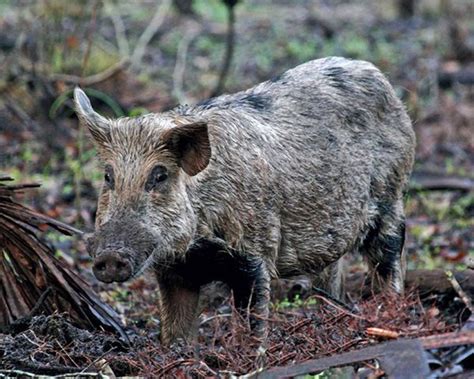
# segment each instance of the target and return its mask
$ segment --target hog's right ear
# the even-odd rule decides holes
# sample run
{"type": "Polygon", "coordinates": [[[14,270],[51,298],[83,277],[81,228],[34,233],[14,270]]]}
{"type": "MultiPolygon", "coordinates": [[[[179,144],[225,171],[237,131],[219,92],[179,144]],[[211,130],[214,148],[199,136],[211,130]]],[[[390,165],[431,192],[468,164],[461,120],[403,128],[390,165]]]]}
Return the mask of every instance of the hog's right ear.
{"type": "Polygon", "coordinates": [[[74,90],[74,99],[75,109],[79,119],[83,123],[87,126],[91,134],[97,143],[101,145],[109,141],[110,126],[108,120],[93,110],[90,100],[84,92],[78,86],[74,90]]]}
{"type": "Polygon", "coordinates": [[[205,169],[209,163],[211,156],[211,149],[209,140],[207,123],[201,122],[196,122],[188,124],[182,124],[166,132],[163,139],[168,149],[175,154],[178,159],[178,164],[188,175],[193,176],[205,169]]]}

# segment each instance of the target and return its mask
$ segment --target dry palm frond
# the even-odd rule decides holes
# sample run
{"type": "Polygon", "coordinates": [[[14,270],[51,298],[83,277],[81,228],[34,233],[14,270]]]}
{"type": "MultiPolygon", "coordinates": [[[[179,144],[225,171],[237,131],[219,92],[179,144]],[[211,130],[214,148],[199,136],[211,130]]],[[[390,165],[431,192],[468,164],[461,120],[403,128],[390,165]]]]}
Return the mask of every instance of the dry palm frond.
{"type": "Polygon", "coordinates": [[[10,185],[5,184],[12,178],[0,176],[0,325],[9,325],[22,318],[33,315],[39,311],[49,314],[55,312],[68,312],[73,323],[86,328],[98,328],[116,332],[126,341],[127,337],[114,310],[102,302],[85,281],[67,267],[65,263],[54,256],[54,251],[38,236],[43,226],[49,226],[66,235],[83,234],[79,230],[41,214],[18,203],[13,198],[15,194],[25,189],[40,186],[36,184],[10,185]]]}

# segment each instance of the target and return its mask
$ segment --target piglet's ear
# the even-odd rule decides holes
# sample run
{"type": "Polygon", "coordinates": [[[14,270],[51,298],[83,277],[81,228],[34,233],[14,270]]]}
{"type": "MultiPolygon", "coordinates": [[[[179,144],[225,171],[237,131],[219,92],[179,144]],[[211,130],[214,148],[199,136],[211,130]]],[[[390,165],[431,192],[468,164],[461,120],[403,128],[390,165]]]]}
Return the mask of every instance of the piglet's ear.
{"type": "Polygon", "coordinates": [[[209,140],[207,123],[202,122],[187,124],[178,126],[166,132],[163,139],[167,147],[178,159],[178,164],[188,175],[193,176],[205,169],[209,163],[211,155],[211,149],[209,140]]]}
{"type": "Polygon", "coordinates": [[[94,139],[99,145],[106,143],[110,132],[110,126],[108,120],[93,110],[90,100],[84,92],[78,86],[74,90],[74,103],[76,112],[80,121],[86,125],[94,139]]]}

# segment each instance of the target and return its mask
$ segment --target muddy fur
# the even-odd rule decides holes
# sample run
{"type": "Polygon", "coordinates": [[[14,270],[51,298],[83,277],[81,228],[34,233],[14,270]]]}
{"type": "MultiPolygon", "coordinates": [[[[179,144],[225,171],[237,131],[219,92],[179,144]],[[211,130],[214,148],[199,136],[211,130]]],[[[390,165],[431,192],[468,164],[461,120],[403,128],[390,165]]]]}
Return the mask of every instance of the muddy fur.
{"type": "MultiPolygon", "coordinates": [[[[181,106],[169,112],[108,121],[93,111],[85,94],[77,88],[75,98],[78,116],[89,128],[96,143],[101,161],[113,170],[113,184],[108,174],[100,196],[95,233],[89,239],[90,252],[96,256],[112,249],[130,262],[132,275],[142,272],[146,266],[154,267],[158,277],[163,318],[163,339],[166,344],[180,337],[192,336],[201,282],[193,283],[193,269],[207,273],[211,282],[214,262],[221,261],[220,255],[234,257],[225,265],[236,268],[242,256],[256,264],[245,290],[232,283],[240,305],[251,304],[260,321],[255,326],[258,335],[265,335],[264,319],[268,312],[269,279],[305,274],[313,278],[318,285],[335,296],[343,294],[337,260],[346,253],[359,251],[366,256],[370,266],[382,285],[400,292],[403,288],[402,254],[404,235],[404,215],[402,197],[413,163],[415,138],[411,123],[404,108],[385,77],[370,63],[339,58],[326,58],[305,63],[249,90],[208,100],[195,106],[181,106]],[[204,260],[206,250],[216,257],[205,270],[198,264],[190,264],[185,270],[182,265],[190,262],[192,251],[199,252],[204,260]],[[254,301],[248,300],[249,288],[253,288],[254,301]],[[202,249],[193,249],[201,243],[202,249]]],[[[221,280],[228,281],[235,274],[232,270],[221,280]]]]}

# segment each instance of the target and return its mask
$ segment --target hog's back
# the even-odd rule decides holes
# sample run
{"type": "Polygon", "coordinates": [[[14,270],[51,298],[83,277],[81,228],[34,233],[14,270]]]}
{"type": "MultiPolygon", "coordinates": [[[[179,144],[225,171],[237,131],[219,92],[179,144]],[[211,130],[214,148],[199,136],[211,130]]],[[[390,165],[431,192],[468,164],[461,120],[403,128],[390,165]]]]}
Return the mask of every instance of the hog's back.
{"type": "Polygon", "coordinates": [[[285,276],[307,272],[317,272],[347,252],[357,248],[373,221],[384,208],[381,204],[388,204],[400,199],[413,163],[414,135],[410,121],[402,105],[384,76],[370,63],[339,58],[328,58],[308,62],[284,73],[247,91],[212,99],[194,108],[191,114],[208,119],[212,151],[211,164],[197,177],[192,189],[197,211],[200,215],[200,233],[218,235],[226,239],[233,247],[266,257],[273,275],[285,276]]]}

